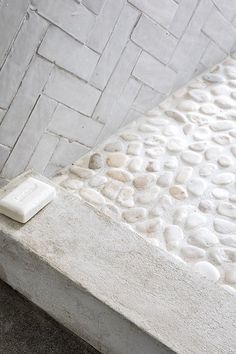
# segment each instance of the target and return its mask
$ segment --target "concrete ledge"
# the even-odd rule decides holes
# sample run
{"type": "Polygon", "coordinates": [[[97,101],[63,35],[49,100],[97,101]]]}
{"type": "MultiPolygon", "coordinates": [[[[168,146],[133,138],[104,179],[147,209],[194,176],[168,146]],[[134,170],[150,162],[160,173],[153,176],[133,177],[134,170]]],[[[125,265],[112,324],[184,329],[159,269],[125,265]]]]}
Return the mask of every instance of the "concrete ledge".
{"type": "Polygon", "coordinates": [[[102,215],[92,207],[57,186],[57,198],[24,226],[1,215],[0,220],[0,277],[74,332],[79,335],[103,353],[126,354],[143,354],[170,353],[170,348],[179,353],[236,353],[236,304],[234,296],[219,288],[197,274],[192,275],[187,266],[177,263],[164,252],[152,246],[133,232],[102,215]]]}

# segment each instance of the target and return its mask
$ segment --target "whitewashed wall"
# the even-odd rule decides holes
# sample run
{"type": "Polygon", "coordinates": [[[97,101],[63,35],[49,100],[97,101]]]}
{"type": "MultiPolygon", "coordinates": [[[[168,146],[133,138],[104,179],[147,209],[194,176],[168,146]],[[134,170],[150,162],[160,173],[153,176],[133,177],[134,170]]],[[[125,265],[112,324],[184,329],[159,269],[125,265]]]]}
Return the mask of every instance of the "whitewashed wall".
{"type": "Polygon", "coordinates": [[[221,60],[233,49],[236,38],[236,0],[40,0],[0,0],[0,169],[2,178],[11,178],[31,167],[44,174],[50,175],[84,154],[99,141],[123,125],[157,104],[172,91],[208,67],[221,60]]]}

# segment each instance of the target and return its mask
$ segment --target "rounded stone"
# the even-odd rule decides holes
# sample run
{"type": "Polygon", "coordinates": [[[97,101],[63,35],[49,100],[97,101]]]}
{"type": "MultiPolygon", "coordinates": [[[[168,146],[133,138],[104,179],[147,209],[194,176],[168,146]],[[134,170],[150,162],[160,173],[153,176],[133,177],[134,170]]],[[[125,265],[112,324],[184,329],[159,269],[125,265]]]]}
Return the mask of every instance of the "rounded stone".
{"type": "Polygon", "coordinates": [[[206,91],[199,89],[193,89],[188,91],[189,96],[197,102],[200,103],[206,102],[210,100],[210,94],[206,91]]]}
{"type": "Polygon", "coordinates": [[[180,185],[176,185],[172,186],[169,190],[169,191],[172,197],[178,200],[183,200],[187,198],[188,196],[186,189],[180,185]]]}
{"type": "Polygon", "coordinates": [[[198,104],[195,102],[191,100],[184,100],[186,101],[181,101],[178,105],[178,109],[181,111],[191,112],[199,110],[198,109],[198,104]]]}
{"type": "Polygon", "coordinates": [[[166,160],[164,162],[164,167],[168,169],[173,170],[177,168],[178,166],[178,160],[176,159],[177,158],[172,156],[170,157],[166,160]]]}
{"type": "Polygon", "coordinates": [[[160,188],[156,186],[154,186],[149,190],[139,194],[138,195],[136,199],[136,201],[142,204],[148,204],[156,200],[160,191],[160,188]]]}
{"type": "Polygon", "coordinates": [[[193,143],[189,145],[189,149],[194,150],[192,151],[200,152],[204,151],[207,147],[207,143],[206,141],[203,141],[199,142],[193,143]]]}
{"type": "Polygon", "coordinates": [[[191,167],[185,166],[181,168],[177,175],[175,180],[176,180],[177,183],[182,184],[186,183],[191,177],[193,172],[193,168],[191,167]]]}
{"type": "Polygon", "coordinates": [[[228,235],[230,236],[225,236],[220,238],[220,242],[224,245],[232,248],[236,248],[236,236],[234,235],[228,235]]]}
{"type": "Polygon", "coordinates": [[[212,115],[216,114],[217,110],[217,108],[214,104],[208,103],[204,104],[203,103],[200,107],[200,112],[202,112],[204,114],[208,115],[212,115]]]}
{"type": "Polygon", "coordinates": [[[110,167],[121,167],[126,165],[128,159],[126,155],[123,153],[118,152],[114,152],[114,153],[109,154],[106,160],[107,165],[110,167]]]}
{"type": "Polygon", "coordinates": [[[216,168],[216,166],[212,164],[205,164],[207,165],[202,165],[204,166],[200,167],[199,171],[199,175],[202,177],[207,177],[211,175],[216,168]]]}
{"type": "Polygon", "coordinates": [[[119,181],[124,183],[127,182],[131,181],[133,177],[130,173],[121,169],[116,168],[118,169],[113,168],[115,169],[110,169],[107,171],[107,175],[112,178],[119,181]]]}
{"type": "Polygon", "coordinates": [[[235,158],[236,156],[236,145],[234,145],[231,147],[231,151],[235,158]]]}
{"type": "Polygon", "coordinates": [[[226,131],[232,129],[234,126],[232,122],[225,120],[223,121],[218,121],[211,124],[210,123],[210,128],[215,132],[226,131]]]}
{"type": "Polygon", "coordinates": [[[120,192],[117,199],[118,203],[124,207],[130,208],[134,206],[134,202],[133,197],[134,191],[132,187],[126,186],[128,187],[123,188],[120,192]]]}
{"type": "Polygon", "coordinates": [[[158,146],[158,147],[146,150],[146,155],[154,159],[156,159],[160,157],[164,153],[165,149],[163,146],[158,146]]]}
{"type": "Polygon", "coordinates": [[[173,216],[173,220],[174,224],[175,224],[179,225],[183,227],[184,223],[185,224],[187,217],[189,213],[189,208],[187,207],[180,207],[179,209],[178,207],[173,216]]]}
{"type": "Polygon", "coordinates": [[[190,134],[192,131],[194,127],[194,125],[190,123],[188,123],[183,126],[183,131],[185,135],[190,135],[190,134]]]}
{"type": "Polygon", "coordinates": [[[193,134],[194,139],[198,141],[204,140],[208,139],[209,135],[209,129],[206,127],[200,127],[196,129],[195,130],[193,134]]]}
{"type": "Polygon", "coordinates": [[[188,237],[188,242],[199,247],[207,248],[219,243],[217,236],[208,229],[203,227],[202,227],[198,229],[188,237]]]}
{"type": "Polygon", "coordinates": [[[146,189],[150,187],[155,181],[155,177],[153,175],[149,174],[145,174],[138,176],[134,178],[133,182],[134,186],[138,189],[146,189]]]}
{"type": "Polygon", "coordinates": [[[214,229],[218,232],[222,234],[232,234],[236,233],[236,223],[234,222],[228,221],[224,219],[221,219],[215,218],[213,223],[214,225],[214,229]]]}
{"type": "Polygon", "coordinates": [[[77,179],[73,179],[69,178],[64,181],[63,181],[61,185],[66,188],[69,189],[75,190],[79,190],[83,185],[83,182],[77,179]]]}
{"type": "Polygon", "coordinates": [[[117,197],[121,188],[122,185],[123,184],[117,181],[113,181],[105,184],[105,185],[101,191],[102,194],[108,198],[112,200],[115,200],[117,197]]]}
{"type": "Polygon", "coordinates": [[[87,201],[93,204],[103,204],[105,203],[105,199],[104,198],[100,193],[93,189],[89,188],[82,188],[79,193],[81,194],[79,195],[87,201]]]}
{"type": "Polygon", "coordinates": [[[129,171],[134,172],[138,172],[142,170],[143,162],[144,161],[140,158],[135,158],[133,159],[129,162],[129,163],[128,167],[129,171]]]}
{"type": "Polygon", "coordinates": [[[94,173],[95,172],[90,169],[85,168],[73,165],[70,169],[70,172],[76,175],[80,178],[83,179],[87,179],[91,178],[94,174],[94,173]]]}
{"type": "Polygon", "coordinates": [[[217,147],[211,147],[206,150],[204,156],[205,154],[205,159],[208,160],[214,160],[218,158],[221,152],[221,149],[217,147]]]}
{"type": "Polygon", "coordinates": [[[105,145],[104,150],[108,152],[119,152],[124,150],[124,146],[123,145],[120,141],[115,141],[117,142],[112,142],[105,145]]]}
{"type": "Polygon", "coordinates": [[[141,222],[136,225],[136,228],[139,232],[144,233],[150,234],[158,232],[160,232],[163,226],[162,225],[163,223],[161,219],[159,218],[157,219],[152,219],[141,222]]]}
{"type": "Polygon", "coordinates": [[[135,155],[136,156],[140,154],[142,149],[142,143],[136,142],[131,142],[133,143],[129,143],[127,150],[127,154],[131,155],[135,155]]]}
{"type": "Polygon", "coordinates": [[[235,179],[234,174],[230,173],[223,173],[215,175],[214,175],[212,179],[212,181],[214,184],[221,185],[226,185],[231,183],[234,182],[235,179]]]}
{"type": "Polygon", "coordinates": [[[188,150],[187,150],[183,152],[181,156],[182,160],[187,163],[191,165],[195,165],[200,164],[202,160],[202,156],[199,154],[195,152],[188,150]]]}
{"type": "Polygon", "coordinates": [[[154,127],[150,125],[143,123],[141,125],[140,123],[138,130],[139,128],[139,131],[146,133],[150,133],[155,131],[154,127]]]}
{"type": "Polygon", "coordinates": [[[194,195],[199,197],[200,196],[203,194],[206,188],[206,183],[200,178],[193,178],[188,182],[187,187],[188,191],[192,193],[194,195]]]}
{"type": "Polygon", "coordinates": [[[236,289],[228,285],[224,284],[222,284],[221,287],[226,290],[226,291],[234,296],[236,296],[236,289]]]}
{"type": "Polygon", "coordinates": [[[225,85],[217,85],[211,89],[212,94],[216,96],[229,95],[230,91],[229,87],[225,85]]]}
{"type": "Polygon", "coordinates": [[[168,187],[170,186],[173,179],[173,173],[171,172],[166,172],[164,173],[158,177],[157,182],[158,185],[162,187],[168,187]]]}
{"type": "Polygon", "coordinates": [[[165,228],[164,235],[166,243],[168,249],[173,249],[178,248],[181,242],[181,241],[184,237],[182,229],[179,226],[175,225],[170,225],[165,228]]]}
{"type": "Polygon", "coordinates": [[[101,206],[100,211],[104,213],[106,215],[116,220],[118,219],[119,221],[120,217],[120,213],[119,208],[118,208],[114,205],[110,204],[106,204],[101,206]]]}
{"type": "Polygon", "coordinates": [[[225,134],[219,134],[214,136],[213,136],[212,140],[218,144],[221,145],[227,145],[231,143],[231,139],[230,136],[229,136],[225,134]]]}
{"type": "Polygon", "coordinates": [[[199,227],[205,224],[206,222],[206,220],[204,216],[199,213],[195,212],[189,214],[186,220],[185,227],[187,229],[191,229],[199,227]]]}
{"type": "Polygon", "coordinates": [[[104,185],[107,181],[107,178],[105,176],[97,175],[98,176],[94,176],[92,179],[88,180],[90,181],[88,182],[91,187],[100,187],[104,185]]]}
{"type": "Polygon", "coordinates": [[[224,216],[226,216],[232,219],[236,219],[236,206],[233,205],[233,204],[226,202],[223,202],[219,203],[217,210],[218,213],[224,216]]]}
{"type": "Polygon", "coordinates": [[[208,200],[201,200],[198,206],[199,210],[204,213],[208,213],[212,211],[214,208],[214,203],[212,201],[208,200]]]}
{"type": "Polygon", "coordinates": [[[120,134],[120,137],[125,141],[134,141],[142,139],[140,137],[140,136],[131,132],[124,132],[120,134]]]}
{"type": "Polygon", "coordinates": [[[228,266],[227,267],[225,271],[225,281],[230,284],[236,284],[236,264],[228,266]]]}
{"type": "Polygon", "coordinates": [[[169,151],[174,152],[179,152],[183,150],[184,146],[183,141],[179,138],[173,138],[169,139],[166,146],[169,151]]]}
{"type": "Polygon", "coordinates": [[[199,261],[201,262],[197,262],[194,266],[195,271],[196,271],[211,281],[216,282],[219,280],[220,276],[220,274],[217,268],[210,263],[206,261],[199,261]]]}
{"type": "Polygon", "coordinates": [[[217,74],[213,74],[209,73],[210,74],[205,74],[203,77],[204,80],[211,83],[220,83],[224,82],[224,80],[223,76],[217,74]]]}
{"type": "MultiPolygon", "coordinates": [[[[144,144],[150,146],[154,146],[165,145],[166,139],[159,135],[151,135],[153,136],[146,137],[144,140],[144,144]]],[[[140,153],[141,149],[139,152],[140,153]]]]}
{"type": "Polygon", "coordinates": [[[173,136],[178,134],[178,130],[175,126],[171,125],[166,125],[168,126],[164,127],[162,132],[164,136],[173,136]]]}
{"type": "Polygon", "coordinates": [[[181,248],[181,254],[185,257],[183,258],[187,258],[191,260],[197,260],[195,259],[203,258],[205,255],[205,251],[199,247],[193,246],[188,245],[181,248]]]}
{"type": "Polygon", "coordinates": [[[122,214],[123,217],[125,221],[127,221],[129,223],[134,223],[138,221],[143,220],[147,215],[147,210],[144,208],[138,207],[136,208],[132,208],[131,210],[125,211],[122,214]]]}
{"type": "Polygon", "coordinates": [[[182,123],[186,123],[187,121],[186,116],[182,113],[177,110],[169,110],[165,111],[165,113],[167,116],[172,118],[178,122],[182,123]]]}
{"type": "Polygon", "coordinates": [[[219,199],[217,200],[227,199],[229,195],[228,191],[222,188],[214,188],[212,191],[212,196],[213,194],[214,198],[219,199]]]}
{"type": "Polygon", "coordinates": [[[159,162],[154,160],[155,161],[149,161],[147,165],[146,170],[150,172],[155,172],[160,171],[160,164],[159,162]]]}
{"type": "Polygon", "coordinates": [[[230,194],[229,200],[234,203],[236,203],[236,194],[232,194],[231,196],[230,194]]]}
{"type": "Polygon", "coordinates": [[[89,168],[94,170],[99,169],[102,167],[103,167],[103,162],[102,155],[99,153],[95,153],[90,157],[88,166],[89,168]]]}
{"type": "Polygon", "coordinates": [[[232,108],[232,104],[233,104],[232,100],[229,97],[225,96],[221,96],[223,97],[218,97],[214,102],[217,106],[223,109],[228,109],[232,108]]]}
{"type": "Polygon", "coordinates": [[[231,158],[226,155],[221,155],[218,159],[218,161],[217,161],[220,166],[224,168],[230,167],[233,164],[231,158]]]}

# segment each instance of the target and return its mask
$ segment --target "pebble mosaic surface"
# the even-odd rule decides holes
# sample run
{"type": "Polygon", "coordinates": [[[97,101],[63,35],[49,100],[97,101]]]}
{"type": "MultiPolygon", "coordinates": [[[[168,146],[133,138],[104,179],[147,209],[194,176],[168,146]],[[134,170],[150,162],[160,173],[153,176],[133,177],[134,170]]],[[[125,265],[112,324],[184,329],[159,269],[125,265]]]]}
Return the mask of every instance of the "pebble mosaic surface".
{"type": "Polygon", "coordinates": [[[187,86],[173,94],[158,107],[112,136],[99,147],[56,176],[55,181],[95,206],[118,221],[126,224],[153,244],[165,250],[212,281],[217,283],[233,294],[236,294],[236,59],[229,57],[222,63],[216,66],[209,72],[191,82],[187,86]]]}

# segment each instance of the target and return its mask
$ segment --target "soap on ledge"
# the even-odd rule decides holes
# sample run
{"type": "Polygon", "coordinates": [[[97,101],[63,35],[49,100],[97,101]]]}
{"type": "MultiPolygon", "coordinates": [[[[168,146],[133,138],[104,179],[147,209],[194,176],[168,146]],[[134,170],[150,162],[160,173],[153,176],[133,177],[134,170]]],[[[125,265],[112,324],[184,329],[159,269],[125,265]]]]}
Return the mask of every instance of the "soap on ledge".
{"type": "Polygon", "coordinates": [[[32,177],[29,177],[18,185],[3,195],[0,200],[0,213],[12,219],[21,223],[25,223],[30,219],[50,202],[55,198],[56,194],[56,189],[52,186],[37,179],[32,177]]]}

